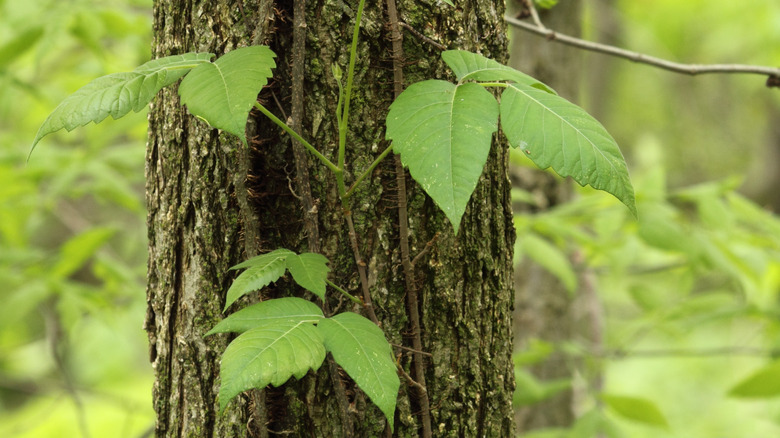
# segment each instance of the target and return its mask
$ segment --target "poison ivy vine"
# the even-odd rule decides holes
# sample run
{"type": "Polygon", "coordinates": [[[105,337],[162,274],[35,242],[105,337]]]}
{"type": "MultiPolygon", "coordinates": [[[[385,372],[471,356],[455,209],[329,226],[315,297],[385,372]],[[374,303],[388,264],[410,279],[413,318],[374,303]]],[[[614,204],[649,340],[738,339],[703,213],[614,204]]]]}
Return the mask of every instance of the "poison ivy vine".
{"type": "MultiPolygon", "coordinates": [[[[452,223],[455,233],[483,169],[499,122],[511,145],[521,149],[539,168],[551,168],[562,176],[571,176],[576,182],[612,193],[635,214],[634,195],[625,163],[617,145],[604,127],[580,108],[557,95],[551,88],[527,75],[475,53],[456,50],[443,52],[442,57],[454,72],[457,82],[430,80],[411,85],[390,105],[385,136],[393,142],[347,189],[345,180],[344,149],[354,65],[351,61],[347,81],[338,104],[339,152],[336,164],[320,153],[318,149],[257,102],[257,96],[272,75],[275,55],[266,45],[239,48],[215,60],[211,53],[190,53],[152,60],[127,73],[118,73],[95,79],[63,101],[44,122],[33,141],[32,149],[47,135],[64,128],[68,131],[110,117],[117,118],[146,107],[160,90],[182,79],[177,91],[190,113],[213,127],[235,135],[246,145],[245,127],[250,109],[256,108],[301,143],[335,176],[345,212],[349,212],[349,198],[356,187],[391,150],[400,156],[401,162],[452,223]],[[499,100],[486,88],[501,88],[499,100]]],[[[328,352],[386,416],[392,427],[399,380],[389,344],[377,324],[355,313],[347,312],[326,318],[317,305],[303,299],[290,297],[260,302],[231,314],[205,335],[227,332],[240,333],[223,354],[219,403],[222,411],[233,397],[248,389],[279,385],[319,368],[328,352]]],[[[267,286],[288,272],[297,284],[324,300],[328,285],[357,303],[362,302],[328,280],[327,258],[315,253],[297,254],[284,248],[236,264],[232,269],[244,269],[226,293],[225,310],[243,295],[267,286]]],[[[341,70],[334,65],[334,75],[341,85],[341,70]]],[[[371,298],[364,293],[365,305],[371,298]]]]}

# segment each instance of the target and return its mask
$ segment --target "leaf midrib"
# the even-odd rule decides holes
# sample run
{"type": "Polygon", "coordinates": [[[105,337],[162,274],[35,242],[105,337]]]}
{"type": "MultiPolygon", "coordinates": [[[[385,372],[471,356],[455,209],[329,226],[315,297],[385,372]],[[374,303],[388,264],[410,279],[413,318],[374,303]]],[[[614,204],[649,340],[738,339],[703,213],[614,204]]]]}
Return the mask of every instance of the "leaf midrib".
{"type": "MultiPolygon", "coordinates": [[[[517,87],[515,83],[509,86],[525,96],[530,100],[542,107],[545,110],[557,117],[562,123],[567,125],[580,135],[580,137],[584,138],[599,155],[602,156],[612,170],[619,175],[620,171],[615,166],[611,159],[601,151],[601,149],[586,135],[582,131],[572,124],[565,118],[537,99],[533,97],[525,91],[517,87]]],[[[542,131],[546,134],[546,130],[542,131]]],[[[581,159],[579,163],[582,163],[581,159]]]]}
{"type": "MultiPolygon", "coordinates": [[[[368,358],[369,356],[362,344],[352,333],[344,324],[337,320],[333,319],[328,319],[341,327],[348,335],[352,337],[355,343],[359,348],[365,357],[368,358]]],[[[369,359],[367,361],[374,375],[376,382],[381,382],[380,376],[373,364],[369,359]]],[[[384,389],[384,385],[378,385],[381,390],[382,395],[383,402],[387,393],[384,389]]]]}

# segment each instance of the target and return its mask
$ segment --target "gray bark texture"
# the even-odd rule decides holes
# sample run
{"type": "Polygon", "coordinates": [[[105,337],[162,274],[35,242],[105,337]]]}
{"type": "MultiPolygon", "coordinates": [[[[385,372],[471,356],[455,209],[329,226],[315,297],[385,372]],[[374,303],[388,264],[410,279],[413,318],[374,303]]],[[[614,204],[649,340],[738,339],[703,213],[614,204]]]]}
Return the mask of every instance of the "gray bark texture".
{"type": "MultiPolygon", "coordinates": [[[[330,281],[359,296],[360,281],[333,175],[311,156],[295,154],[290,139],[262,115],[251,113],[248,130],[249,148],[186,114],[174,89],[163,91],[152,105],[147,150],[147,190],[149,251],[146,328],[150,342],[150,359],[155,370],[154,403],[157,437],[240,437],[253,436],[357,437],[390,436],[381,412],[329,358],[319,370],[277,388],[251,391],[237,397],[221,415],[218,411],[219,357],[231,339],[229,335],[202,336],[221,319],[225,294],[236,273],[227,269],[249,257],[282,247],[301,252],[316,248],[330,260],[330,281]],[[306,178],[311,192],[311,206],[305,206],[306,178]]],[[[425,372],[433,436],[513,436],[511,397],[514,388],[511,323],[513,299],[512,252],[514,237],[505,145],[496,141],[457,234],[429,198],[406,176],[411,257],[433,242],[416,264],[413,281],[417,285],[425,372]]],[[[295,113],[303,136],[335,162],[337,143],[336,111],[338,88],[330,69],[336,63],[346,72],[357,1],[330,0],[302,3],[255,0],[214,2],[204,1],[156,0],[154,57],[197,51],[221,54],[249,44],[268,44],[277,54],[275,76],[257,98],[283,120],[295,113]],[[301,60],[293,46],[295,4],[305,12],[305,53],[301,60]],[[304,62],[302,111],[293,109],[295,62],[304,62]]],[[[414,378],[404,272],[399,251],[398,194],[394,163],[389,156],[355,193],[350,206],[375,312],[389,341],[395,345],[394,352],[405,372],[414,378]]],[[[361,29],[346,155],[348,186],[384,148],[384,119],[393,97],[392,56],[384,2],[367,2],[361,29]]],[[[460,0],[455,8],[423,0],[405,0],[398,3],[400,19],[424,35],[448,47],[475,51],[505,62],[507,39],[503,22],[504,4],[493,0],[460,0]]],[[[405,85],[428,78],[450,78],[437,48],[405,31],[403,40],[405,85]]],[[[393,436],[421,437],[420,396],[402,376],[393,436]]],[[[305,295],[284,278],[269,287],[234,304],[232,311],[259,299],[305,295]]],[[[327,313],[362,310],[333,294],[323,306],[327,313]]]]}

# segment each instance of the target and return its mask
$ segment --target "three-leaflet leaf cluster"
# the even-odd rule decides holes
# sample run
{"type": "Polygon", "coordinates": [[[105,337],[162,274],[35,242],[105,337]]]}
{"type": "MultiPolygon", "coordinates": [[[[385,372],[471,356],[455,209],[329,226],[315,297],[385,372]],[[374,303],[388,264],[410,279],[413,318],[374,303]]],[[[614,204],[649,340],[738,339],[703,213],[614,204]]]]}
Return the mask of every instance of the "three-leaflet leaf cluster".
{"type": "MultiPolygon", "coordinates": [[[[223,354],[220,371],[221,381],[219,401],[222,411],[232,398],[245,390],[283,384],[291,377],[302,378],[310,369],[318,370],[329,351],[334,359],[380,409],[386,416],[392,428],[396,401],[400,383],[390,347],[379,327],[363,316],[350,312],[345,312],[326,318],[320,308],[311,302],[295,296],[268,300],[246,307],[230,315],[215,326],[206,335],[228,332],[241,333],[230,344],[223,354]]],[[[328,270],[326,257],[312,253],[297,254],[285,249],[278,249],[269,253],[254,257],[231,269],[245,269],[235,280],[228,293],[226,308],[243,295],[261,288],[277,280],[288,270],[298,285],[324,299],[328,270]]]]}

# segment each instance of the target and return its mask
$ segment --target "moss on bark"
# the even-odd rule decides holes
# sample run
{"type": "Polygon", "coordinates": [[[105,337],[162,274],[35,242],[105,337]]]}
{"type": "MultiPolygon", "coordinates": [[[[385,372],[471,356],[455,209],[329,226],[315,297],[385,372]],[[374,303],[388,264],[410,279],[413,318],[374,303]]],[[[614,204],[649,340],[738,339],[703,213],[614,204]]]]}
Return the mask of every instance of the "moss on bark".
{"type": "MultiPolygon", "coordinates": [[[[281,247],[302,251],[306,246],[302,212],[294,193],[294,167],[289,139],[266,119],[256,118],[250,125],[251,148],[245,151],[237,140],[221,135],[184,113],[173,90],[159,95],[150,115],[150,136],[147,154],[147,199],[149,206],[149,313],[147,324],[156,376],[157,436],[265,436],[269,431],[294,436],[384,436],[385,424],[381,414],[344,374],[333,379],[335,368],[327,365],[303,379],[265,392],[263,397],[239,396],[222,416],[216,412],[219,356],[229,340],[225,335],[201,337],[220,317],[224,294],[235,275],[227,269],[245,257],[281,247]],[[340,401],[334,384],[344,388],[346,398],[340,401]]],[[[456,237],[439,209],[407,178],[412,256],[440,232],[431,252],[420,261],[415,281],[420,285],[423,345],[433,356],[425,366],[436,436],[511,436],[513,375],[511,359],[512,253],[513,233],[505,146],[497,142],[456,237]]],[[[237,1],[221,2],[157,0],[155,7],[155,56],[205,50],[219,54],[252,43],[269,44],[278,55],[275,77],[259,98],[281,116],[275,100],[289,114],[292,2],[237,1]]],[[[397,189],[391,159],[375,170],[350,202],[378,318],[390,342],[410,346],[398,242],[397,189]]],[[[336,62],[345,72],[356,1],[323,0],[307,2],[307,33],[304,134],[326,157],[335,158],[337,131],[335,120],[338,89],[329,67],[336,62]]],[[[347,148],[348,185],[381,152],[386,111],[392,99],[391,55],[382,3],[368,3],[361,32],[347,148]]],[[[503,4],[485,0],[460,1],[458,10],[423,0],[399,2],[400,19],[447,46],[475,50],[504,61],[507,41],[502,22],[503,4]]],[[[312,158],[309,171],[317,210],[322,252],[331,260],[331,280],[358,295],[359,282],[333,177],[312,158]]],[[[404,43],[409,81],[448,76],[436,49],[407,33],[404,43]]],[[[397,436],[418,436],[417,401],[402,384],[395,421],[397,436]]],[[[284,280],[261,293],[270,297],[298,293],[284,280]]],[[[351,303],[334,296],[328,302],[331,311],[355,310],[351,303]]],[[[410,360],[407,350],[395,349],[401,364],[408,372],[410,360]]]]}

